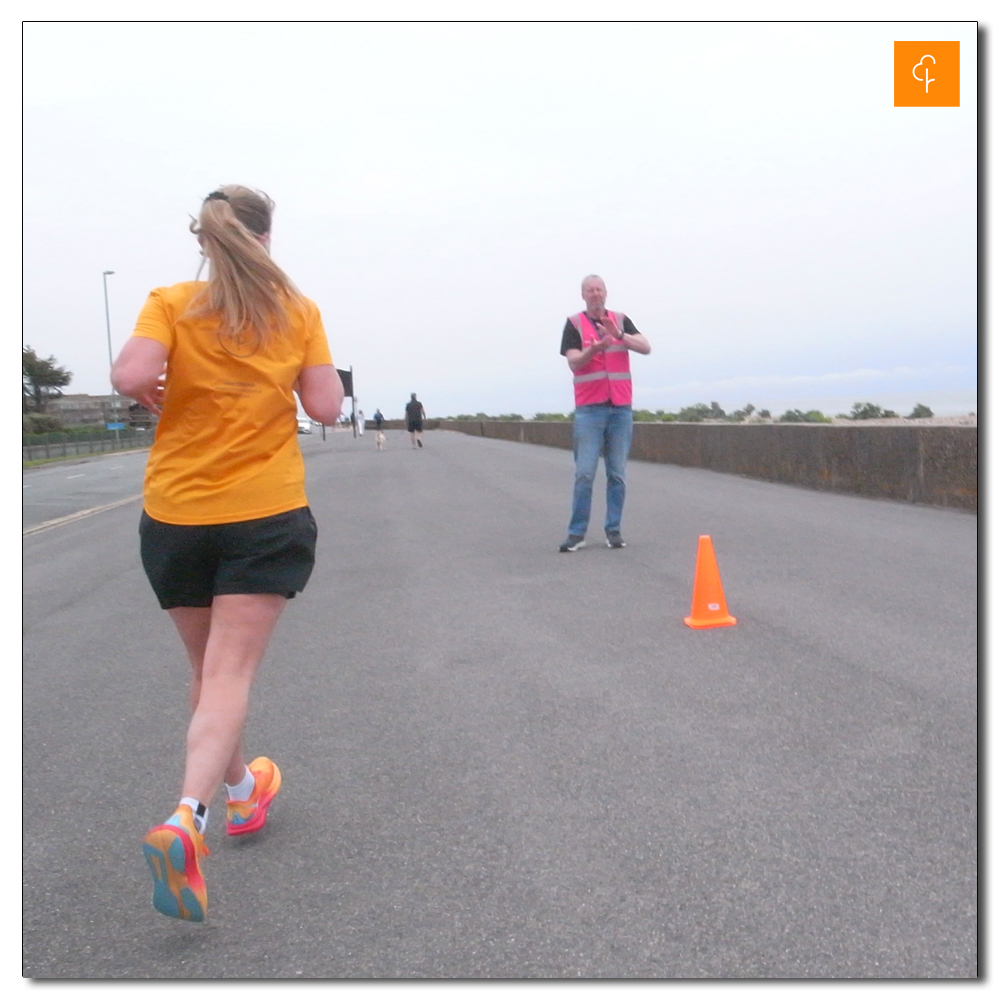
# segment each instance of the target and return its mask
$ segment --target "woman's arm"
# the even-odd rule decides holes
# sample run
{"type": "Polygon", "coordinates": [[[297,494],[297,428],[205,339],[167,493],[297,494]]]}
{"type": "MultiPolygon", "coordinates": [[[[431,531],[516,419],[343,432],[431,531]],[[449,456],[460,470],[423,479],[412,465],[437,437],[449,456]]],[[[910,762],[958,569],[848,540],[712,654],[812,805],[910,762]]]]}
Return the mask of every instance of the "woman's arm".
{"type": "Polygon", "coordinates": [[[335,366],[323,364],[305,367],[301,370],[296,389],[303,407],[308,415],[319,423],[330,426],[335,424],[339,418],[344,397],[343,386],[335,366]]]}
{"type": "Polygon", "coordinates": [[[168,357],[168,348],[159,341],[148,337],[132,336],[125,344],[112,367],[111,382],[116,391],[122,395],[135,399],[153,413],[160,413],[163,389],[163,378],[168,357]]]}

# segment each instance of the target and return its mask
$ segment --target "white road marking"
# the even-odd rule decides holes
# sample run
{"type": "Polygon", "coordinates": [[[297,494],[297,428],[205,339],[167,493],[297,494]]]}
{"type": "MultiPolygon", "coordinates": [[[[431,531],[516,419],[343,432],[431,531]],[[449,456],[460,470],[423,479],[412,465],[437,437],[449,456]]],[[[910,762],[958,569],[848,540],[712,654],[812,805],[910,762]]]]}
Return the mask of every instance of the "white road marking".
{"type": "Polygon", "coordinates": [[[76,475],[67,476],[66,478],[68,479],[81,478],[85,476],[85,474],[74,474],[76,475]]]}
{"type": "Polygon", "coordinates": [[[22,537],[36,533],[71,522],[142,499],[142,493],[127,498],[77,512],[70,515],[44,522],[40,524],[23,530],[22,537]]]}

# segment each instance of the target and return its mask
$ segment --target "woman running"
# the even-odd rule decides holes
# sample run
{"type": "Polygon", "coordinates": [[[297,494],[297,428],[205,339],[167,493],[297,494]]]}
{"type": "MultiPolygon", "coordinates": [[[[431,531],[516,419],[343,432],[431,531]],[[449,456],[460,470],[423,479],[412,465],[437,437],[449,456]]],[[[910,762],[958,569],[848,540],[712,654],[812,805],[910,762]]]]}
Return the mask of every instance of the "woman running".
{"type": "Polygon", "coordinates": [[[153,877],[153,906],[163,914],[192,921],[205,920],[208,898],[200,865],[210,804],[221,782],[227,789],[227,834],[235,836],[260,830],[282,781],[278,767],[264,756],[245,764],[242,737],[252,679],[287,600],[305,587],[314,563],[316,528],[304,491],[304,466],[297,438],[297,395],[309,417],[324,424],[336,424],[344,396],[316,304],[303,297],[268,254],[273,203],[265,194],[234,185],[209,193],[192,228],[209,263],[209,278],[156,289],[149,296],[132,335],[112,367],[114,388],[161,415],[146,470],[140,533],[142,562],[160,605],[170,613],[192,665],[190,722],[180,803],[169,819],[149,831],[142,847],[153,877]]]}

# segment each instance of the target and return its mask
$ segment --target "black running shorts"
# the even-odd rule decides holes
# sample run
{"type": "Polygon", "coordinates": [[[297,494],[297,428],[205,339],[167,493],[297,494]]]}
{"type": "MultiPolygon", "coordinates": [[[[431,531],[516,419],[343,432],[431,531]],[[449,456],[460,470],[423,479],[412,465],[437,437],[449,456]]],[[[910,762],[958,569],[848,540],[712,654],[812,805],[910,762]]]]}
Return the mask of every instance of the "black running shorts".
{"type": "Polygon", "coordinates": [[[422,432],[423,428],[423,423],[421,418],[416,420],[408,420],[407,431],[411,433],[418,432],[422,432]]]}
{"type": "Polygon", "coordinates": [[[303,507],[265,518],[215,525],[177,525],[157,521],[143,511],[140,523],[141,556],[144,568],[162,608],[209,607],[216,595],[274,593],[290,598],[304,588],[314,565],[317,528],[309,507],[303,507]]]}

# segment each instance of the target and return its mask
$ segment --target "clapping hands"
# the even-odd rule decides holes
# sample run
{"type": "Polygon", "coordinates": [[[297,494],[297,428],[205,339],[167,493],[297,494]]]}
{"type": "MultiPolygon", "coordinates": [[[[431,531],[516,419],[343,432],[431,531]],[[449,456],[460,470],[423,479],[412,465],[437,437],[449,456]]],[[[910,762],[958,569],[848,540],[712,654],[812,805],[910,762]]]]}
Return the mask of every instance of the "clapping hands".
{"type": "Polygon", "coordinates": [[[602,318],[594,321],[595,328],[601,336],[596,346],[603,350],[613,345],[614,342],[621,339],[623,335],[616,323],[614,316],[607,312],[602,318]]]}

